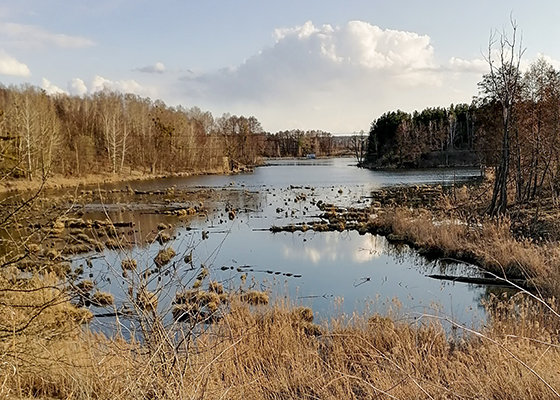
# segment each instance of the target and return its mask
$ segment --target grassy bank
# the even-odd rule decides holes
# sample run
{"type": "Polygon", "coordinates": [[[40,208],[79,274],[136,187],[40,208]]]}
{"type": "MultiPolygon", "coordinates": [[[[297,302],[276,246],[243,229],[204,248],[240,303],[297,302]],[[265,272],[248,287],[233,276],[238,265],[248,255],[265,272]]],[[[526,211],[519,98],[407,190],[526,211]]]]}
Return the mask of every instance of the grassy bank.
{"type": "Polygon", "coordinates": [[[511,229],[511,222],[507,220],[489,220],[471,223],[458,219],[441,219],[428,210],[414,210],[398,208],[381,213],[371,225],[370,231],[386,234],[389,240],[395,242],[404,242],[419,250],[421,254],[431,258],[449,258],[474,264],[500,277],[514,279],[523,279],[527,281],[527,287],[539,288],[543,295],[550,296],[560,293],[560,250],[555,242],[537,243],[531,239],[515,237],[511,229]]]}
{"type": "Polygon", "coordinates": [[[544,196],[538,203],[518,205],[512,202],[508,215],[498,219],[490,218],[484,215],[485,208],[489,202],[490,190],[490,183],[486,182],[479,186],[468,187],[446,190],[427,188],[434,196],[425,196],[422,204],[410,205],[416,197],[405,194],[393,201],[387,195],[385,200],[374,201],[373,211],[376,217],[371,220],[371,231],[384,233],[390,240],[406,242],[427,256],[435,258],[447,257],[475,264],[501,277],[526,279],[528,286],[537,289],[544,297],[557,296],[560,292],[560,249],[558,245],[560,238],[560,216],[556,207],[552,207],[552,200],[544,196]]]}
{"type": "Polygon", "coordinates": [[[45,180],[37,179],[32,180],[22,179],[6,179],[0,180],[0,193],[16,192],[23,191],[35,191],[41,189],[53,189],[70,188],[80,186],[86,186],[100,184],[148,180],[175,177],[184,177],[202,175],[225,174],[235,174],[246,170],[250,170],[254,167],[244,167],[231,171],[226,171],[222,168],[214,169],[196,170],[172,173],[160,174],[154,174],[133,170],[119,174],[108,173],[88,174],[76,177],[70,176],[55,175],[45,180]]]}
{"type": "MultiPolygon", "coordinates": [[[[541,312],[537,319],[527,303],[497,302],[489,307],[493,316],[492,325],[475,334],[459,329],[448,335],[439,320],[426,317],[415,322],[374,315],[339,316],[320,326],[312,324],[312,310],[278,303],[270,306],[251,306],[233,303],[218,323],[194,330],[184,323],[166,329],[158,318],[152,318],[145,341],[126,341],[118,336],[111,338],[81,330],[77,322],[71,330],[68,323],[59,327],[57,336],[52,314],[40,316],[43,322],[51,321],[49,333],[36,332],[31,335],[9,335],[0,342],[1,375],[0,396],[8,398],[136,399],[140,398],[183,399],[342,399],[394,398],[403,399],[423,398],[546,399],[556,397],[555,391],[560,390],[558,334],[559,321],[541,312]]],[[[1,313],[4,325],[7,314],[1,313]]]]}

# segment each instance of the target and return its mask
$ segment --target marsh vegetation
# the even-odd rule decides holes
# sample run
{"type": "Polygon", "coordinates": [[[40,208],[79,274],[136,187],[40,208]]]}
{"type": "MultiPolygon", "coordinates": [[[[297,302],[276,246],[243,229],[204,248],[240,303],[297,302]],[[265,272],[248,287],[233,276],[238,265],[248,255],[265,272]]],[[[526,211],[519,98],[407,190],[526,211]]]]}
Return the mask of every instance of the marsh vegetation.
{"type": "MultiPolygon", "coordinates": [[[[182,397],[213,398],[287,398],[311,396],[320,398],[409,397],[460,398],[473,395],[497,399],[505,393],[515,398],[551,398],[555,396],[558,322],[554,301],[543,303],[537,299],[554,292],[554,249],[538,242],[554,239],[555,224],[535,224],[532,231],[515,228],[527,225],[521,220],[497,220],[479,216],[490,192],[484,185],[457,182],[458,171],[432,174],[432,184],[373,189],[358,182],[344,186],[329,184],[335,173],[321,162],[316,166],[306,166],[265,167],[264,172],[280,174],[278,187],[262,186],[259,172],[235,177],[209,176],[207,188],[195,177],[197,188],[189,188],[174,180],[149,188],[143,183],[79,191],[56,200],[44,200],[29,206],[40,220],[17,219],[21,236],[30,238],[25,247],[11,248],[12,261],[5,260],[2,284],[2,393],[14,397],[95,398],[182,397]],[[273,278],[280,277],[279,284],[297,285],[314,279],[294,263],[250,263],[248,247],[223,262],[199,254],[206,246],[211,254],[216,247],[211,243],[251,242],[250,232],[304,247],[326,235],[345,235],[349,238],[376,237],[374,233],[386,235],[396,255],[404,242],[427,255],[467,260],[494,271],[500,277],[530,279],[543,296],[532,297],[538,292],[483,289],[481,306],[486,312],[483,325],[456,319],[451,313],[428,307],[411,314],[403,299],[383,298],[384,308],[372,301],[354,313],[340,300],[319,297],[325,292],[299,293],[320,295],[310,307],[307,299],[285,299],[274,292],[273,278]],[[77,255],[67,251],[75,239],[85,242],[97,240],[105,251],[103,258],[97,258],[93,247],[77,255]],[[308,168],[305,178],[308,182],[316,170],[325,169],[311,185],[285,184],[295,176],[293,168],[308,168]],[[269,233],[259,230],[276,226],[294,227],[293,232],[269,233]],[[321,301],[329,302],[330,313],[317,316],[321,301]],[[221,232],[240,230],[240,242],[231,234],[221,232]],[[313,228],[321,226],[328,232],[315,233],[313,228]]],[[[378,290],[391,282],[374,285],[356,274],[349,282],[355,290],[378,290]]],[[[396,174],[396,181],[418,180],[418,175],[396,174]]],[[[339,276],[354,273],[338,260],[339,276]]],[[[16,201],[10,217],[15,220],[22,202],[16,201]]],[[[519,209],[519,218],[533,218],[534,214],[519,209]]],[[[387,179],[362,169],[365,176],[387,179]]]]}

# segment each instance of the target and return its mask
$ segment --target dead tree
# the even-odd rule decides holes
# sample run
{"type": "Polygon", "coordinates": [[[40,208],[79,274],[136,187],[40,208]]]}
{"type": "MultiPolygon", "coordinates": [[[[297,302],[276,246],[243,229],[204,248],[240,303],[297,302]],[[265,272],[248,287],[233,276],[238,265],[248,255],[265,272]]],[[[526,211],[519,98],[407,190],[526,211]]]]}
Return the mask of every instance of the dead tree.
{"type": "Polygon", "coordinates": [[[350,149],[354,154],[358,162],[358,166],[362,166],[364,162],[367,151],[367,138],[363,130],[359,134],[355,134],[351,137],[350,142],[350,149]]]}
{"type": "Polygon", "coordinates": [[[507,188],[510,160],[510,139],[513,113],[519,89],[520,73],[519,64],[524,51],[517,42],[517,23],[511,19],[512,34],[510,39],[505,31],[499,34],[497,39],[495,32],[491,34],[489,42],[487,60],[491,72],[485,76],[481,86],[488,96],[499,103],[502,108],[502,143],[500,160],[497,167],[491,202],[487,210],[488,215],[495,216],[504,214],[507,208],[507,188]],[[493,49],[497,45],[496,51],[493,49]]]}

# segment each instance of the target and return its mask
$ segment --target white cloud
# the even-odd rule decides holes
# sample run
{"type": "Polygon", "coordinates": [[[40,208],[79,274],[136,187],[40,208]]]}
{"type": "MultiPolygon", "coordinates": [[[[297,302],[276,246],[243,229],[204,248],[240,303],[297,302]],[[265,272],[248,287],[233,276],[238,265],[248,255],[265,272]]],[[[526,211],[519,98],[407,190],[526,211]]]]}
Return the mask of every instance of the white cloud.
{"type": "Polygon", "coordinates": [[[144,73],[155,73],[160,74],[165,73],[166,69],[163,63],[159,62],[158,62],[153,65],[143,67],[135,69],[137,70],[144,73]]]}
{"type": "Polygon", "coordinates": [[[306,90],[327,90],[332,88],[333,83],[359,80],[366,85],[375,84],[380,79],[407,77],[407,84],[425,84],[426,69],[434,68],[433,51],[429,37],[410,32],[385,30],[361,21],[352,21],[341,27],[334,27],[327,25],[317,28],[310,22],[295,28],[275,30],[276,44],[247,59],[241,66],[226,68],[216,73],[182,78],[190,88],[204,96],[214,96],[226,100],[232,97],[238,98],[242,96],[256,100],[274,93],[289,93],[302,84],[306,90]],[[423,79],[414,79],[416,74],[422,75],[423,79]]]}
{"type": "Polygon", "coordinates": [[[459,73],[468,68],[478,67],[477,63],[468,66],[466,61],[455,59],[444,65],[438,62],[429,36],[411,32],[383,29],[363,21],[351,21],[341,26],[322,25],[316,27],[311,21],[297,27],[277,29],[274,33],[275,43],[250,57],[242,64],[217,71],[183,76],[176,96],[204,107],[222,106],[224,111],[250,113],[257,116],[268,130],[296,128],[329,130],[335,132],[349,132],[368,128],[370,121],[388,110],[399,108],[411,111],[424,107],[469,101],[476,92],[477,75],[466,79],[459,73]]]}
{"type": "Polygon", "coordinates": [[[93,93],[104,90],[119,91],[123,93],[134,93],[140,95],[148,95],[152,90],[144,87],[134,80],[133,79],[127,80],[112,81],[96,74],[89,89],[89,93],[93,93]]]}
{"type": "Polygon", "coordinates": [[[6,75],[26,77],[32,75],[27,65],[19,61],[13,57],[7,54],[0,50],[0,75],[6,75]]]}
{"type": "Polygon", "coordinates": [[[83,80],[79,78],[73,78],[67,85],[68,92],[72,95],[79,96],[84,96],[88,91],[87,87],[83,80]]]}
{"type": "Polygon", "coordinates": [[[74,36],[58,33],[54,33],[37,26],[3,22],[0,25],[0,36],[5,37],[4,41],[7,42],[6,38],[10,38],[13,45],[24,47],[40,47],[46,45],[52,45],[64,48],[80,48],[93,46],[95,43],[90,39],[80,36],[74,36]]]}
{"type": "Polygon", "coordinates": [[[42,78],[42,83],[41,87],[45,90],[47,94],[51,95],[62,94],[69,94],[66,91],[52,84],[48,79],[44,78],[42,78]]]}
{"type": "Polygon", "coordinates": [[[329,25],[324,25],[320,28],[315,28],[309,20],[303,26],[289,29],[277,29],[274,35],[278,43],[296,38],[301,42],[309,41],[308,45],[310,52],[319,49],[321,55],[327,57],[335,62],[361,66],[365,68],[375,69],[390,68],[407,68],[411,69],[433,67],[433,50],[428,36],[409,32],[390,30],[383,30],[378,27],[362,21],[349,21],[346,26],[333,28],[329,25]]]}
{"type": "Polygon", "coordinates": [[[68,92],[72,95],[83,96],[87,94],[93,94],[97,92],[105,90],[114,91],[118,91],[122,93],[132,93],[141,96],[157,96],[158,91],[155,87],[149,86],[144,86],[132,79],[126,80],[121,80],[113,81],[98,75],[96,75],[88,86],[81,78],[73,78],[67,85],[68,92]]]}
{"type": "Polygon", "coordinates": [[[455,57],[451,57],[448,64],[451,70],[457,72],[484,74],[489,71],[489,66],[487,61],[479,59],[469,60],[465,60],[455,57]]]}

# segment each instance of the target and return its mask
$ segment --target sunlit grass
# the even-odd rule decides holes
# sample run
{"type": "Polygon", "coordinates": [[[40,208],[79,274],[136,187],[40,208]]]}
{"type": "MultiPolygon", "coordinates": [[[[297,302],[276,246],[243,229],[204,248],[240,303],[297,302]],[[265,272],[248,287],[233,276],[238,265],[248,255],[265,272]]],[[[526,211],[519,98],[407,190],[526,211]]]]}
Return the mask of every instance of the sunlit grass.
{"type": "Polygon", "coordinates": [[[236,301],[220,321],[198,331],[195,336],[188,336],[189,325],[182,325],[166,330],[155,330],[141,342],[91,333],[86,330],[78,334],[68,332],[54,340],[38,339],[31,336],[3,340],[0,344],[3,363],[0,393],[10,397],[95,398],[101,399],[174,398],[242,399],[311,398],[331,399],[350,398],[489,398],[536,399],[554,398],[556,388],[560,388],[558,334],[559,321],[551,325],[551,316],[546,317],[543,308],[524,301],[497,300],[488,305],[492,317],[492,325],[477,332],[459,329],[453,336],[443,327],[446,322],[426,315],[416,322],[378,315],[339,316],[319,326],[314,324],[312,310],[283,303],[255,307],[236,301]]]}

